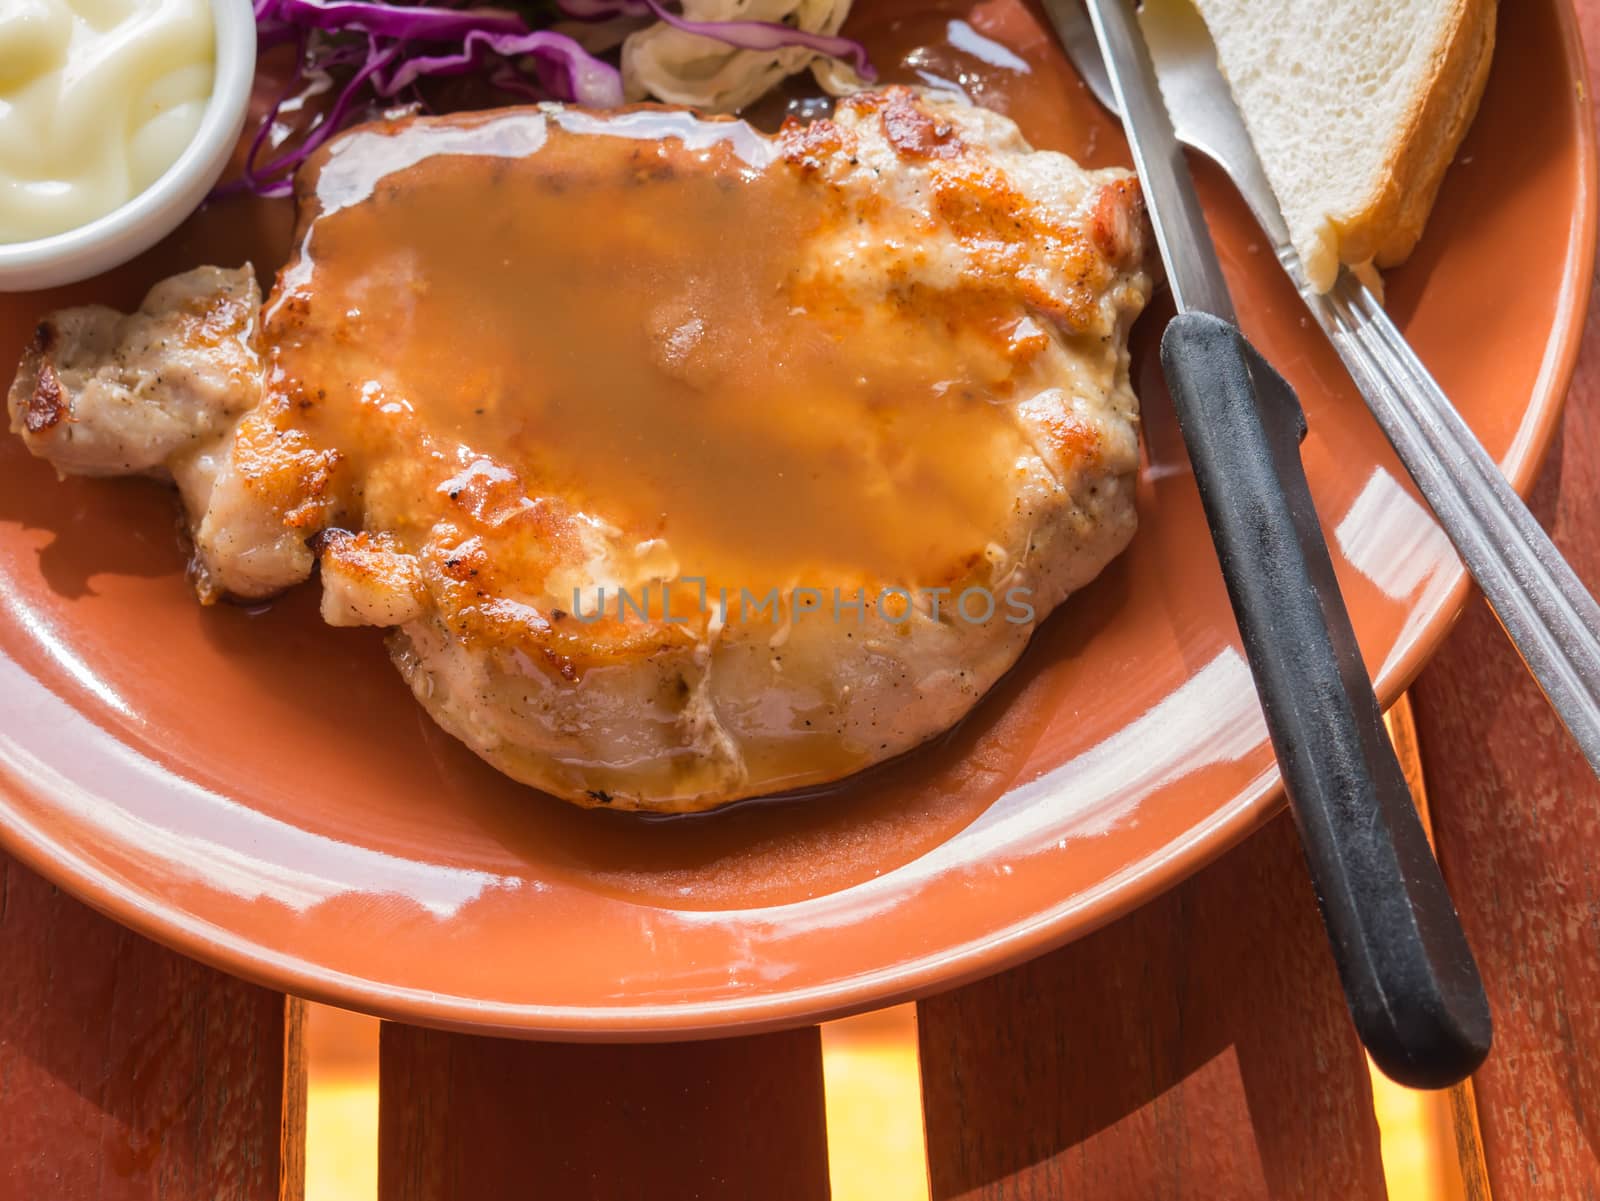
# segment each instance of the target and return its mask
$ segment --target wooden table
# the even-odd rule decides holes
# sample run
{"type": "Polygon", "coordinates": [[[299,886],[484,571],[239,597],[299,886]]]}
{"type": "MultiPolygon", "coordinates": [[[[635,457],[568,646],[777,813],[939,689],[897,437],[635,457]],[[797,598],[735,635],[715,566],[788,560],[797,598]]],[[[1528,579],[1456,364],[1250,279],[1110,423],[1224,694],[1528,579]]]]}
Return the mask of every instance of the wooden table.
{"type": "MultiPolygon", "coordinates": [[[[1365,1061],[1351,1032],[1289,822],[1281,817],[1180,888],[1102,931],[1039,961],[919,1005],[921,1067],[932,1195],[936,1198],[1319,1198],[1354,1201],[1386,1195],[1365,1061]]],[[[303,1194],[305,1086],[302,1003],[192,963],[101,918],[0,854],[0,1201],[295,1199],[303,1194]]],[[[1399,714],[1398,741],[1431,790],[1438,850],[1487,980],[1497,1036],[1488,1064],[1450,1099],[1465,1196],[1556,1201],[1600,1196],[1600,789],[1480,601],[1475,599],[1399,714]]],[[[502,1197],[822,1199],[828,1192],[820,1046],[816,1029],[690,1045],[592,1047],[506,1042],[387,1024],[381,1042],[380,1191],[383,1201],[497,1201],[502,1197]]],[[[1600,307],[1592,308],[1563,426],[1532,504],[1589,585],[1600,581],[1600,307]]],[[[1591,80],[1600,79],[1600,2],[1582,6],[1591,80]]]]}

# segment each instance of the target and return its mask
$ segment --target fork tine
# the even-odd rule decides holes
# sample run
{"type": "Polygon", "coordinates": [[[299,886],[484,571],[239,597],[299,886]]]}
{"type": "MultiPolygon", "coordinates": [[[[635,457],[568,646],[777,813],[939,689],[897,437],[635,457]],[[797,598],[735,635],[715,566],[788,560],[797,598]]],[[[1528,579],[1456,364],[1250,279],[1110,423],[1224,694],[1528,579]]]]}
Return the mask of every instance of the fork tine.
{"type": "Polygon", "coordinates": [[[1081,0],[1043,0],[1044,6],[1074,68],[1100,104],[1115,116],[1121,115],[1109,77],[1103,62],[1093,27],[1081,0]]]}

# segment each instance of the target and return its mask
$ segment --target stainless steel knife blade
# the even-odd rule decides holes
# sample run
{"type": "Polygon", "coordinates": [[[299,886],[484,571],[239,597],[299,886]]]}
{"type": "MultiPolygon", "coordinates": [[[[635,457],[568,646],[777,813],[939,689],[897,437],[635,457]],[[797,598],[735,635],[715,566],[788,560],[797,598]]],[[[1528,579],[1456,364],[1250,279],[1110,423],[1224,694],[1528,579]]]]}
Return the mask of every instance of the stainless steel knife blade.
{"type": "MultiPolygon", "coordinates": [[[[1157,76],[1130,0],[1088,0],[1087,6],[1104,61],[1123,114],[1124,125],[1141,182],[1170,288],[1179,311],[1204,311],[1236,325],[1235,312],[1193,184],[1193,180],[1162,96],[1157,76]]],[[[1046,0],[1047,10],[1078,0],[1046,0]]]]}

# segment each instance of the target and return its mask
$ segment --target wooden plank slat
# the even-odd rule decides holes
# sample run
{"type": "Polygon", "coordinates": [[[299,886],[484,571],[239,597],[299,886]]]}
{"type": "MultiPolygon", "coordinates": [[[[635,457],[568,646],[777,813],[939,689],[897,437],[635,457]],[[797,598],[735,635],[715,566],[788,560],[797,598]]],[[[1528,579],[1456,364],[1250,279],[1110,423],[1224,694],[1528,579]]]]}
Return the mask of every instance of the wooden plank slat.
{"type": "MultiPolygon", "coordinates": [[[[1477,599],[1413,690],[1425,767],[1435,805],[1436,841],[1448,881],[1483,971],[1495,1022],[1495,1048],[1474,1081],[1490,1185],[1497,1200],[1600,1197],[1600,950],[1600,786],[1525,671],[1487,607],[1477,599]]],[[[1591,516],[1600,497],[1592,475],[1600,452],[1600,401],[1592,370],[1581,397],[1575,392],[1561,447],[1539,489],[1535,510],[1547,522],[1553,517],[1557,540],[1587,582],[1600,581],[1600,541],[1591,516]],[[1579,534],[1571,523],[1580,516],[1590,527],[1579,534]]]]}
{"type": "Polygon", "coordinates": [[[305,1108],[286,1084],[286,1063],[298,1054],[284,996],[234,979],[156,945],[94,913],[0,852],[0,1201],[145,1201],[296,1201],[303,1191],[297,1160],[282,1152],[303,1142],[303,1128],[285,1128],[305,1108]]]}
{"type": "MultiPolygon", "coordinates": [[[[1483,971],[1496,1025],[1494,1050],[1474,1081],[1475,1114],[1457,1112],[1461,1143],[1498,1201],[1600,1197],[1600,947],[1600,786],[1526,673],[1486,605],[1476,598],[1413,691],[1440,857],[1483,971]]],[[[1600,582],[1600,309],[1592,292],[1579,366],[1569,395],[1562,430],[1533,494],[1530,506],[1591,590],[1600,582]]],[[[1600,2],[1584,0],[1577,5],[1587,54],[1591,96],[1600,77],[1600,2]]]]}
{"type": "MultiPolygon", "coordinates": [[[[1600,786],[1543,699],[1484,603],[1476,599],[1413,690],[1440,857],[1485,976],[1496,1025],[1494,1050],[1474,1081],[1484,1164],[1495,1201],[1600,1197],[1600,906],[1600,786]]],[[[1594,297],[1561,434],[1533,494],[1531,506],[1586,584],[1600,584],[1600,311],[1594,297]]],[[[1591,80],[1600,79],[1600,3],[1581,5],[1591,80]]]]}
{"type": "Polygon", "coordinates": [[[379,1195],[382,1201],[498,1201],[503,1198],[672,1201],[677,1198],[822,1201],[829,1191],[820,1047],[817,1029],[707,1042],[624,1046],[546,1044],[501,1040],[384,1024],[380,1046],[379,1195]]]}
{"type": "Polygon", "coordinates": [[[918,1009],[932,1193],[937,1198],[1145,1200],[1157,1197],[1353,1201],[1386,1196],[1365,1060],[1351,1028],[1290,820],[1284,815],[1177,889],[1083,940],[1013,971],[925,1002],[918,1009]]]}
{"type": "Polygon", "coordinates": [[[283,1045],[283,1071],[280,1118],[279,1161],[279,1201],[304,1201],[305,1185],[309,1075],[309,1048],[307,1040],[308,1003],[300,998],[286,996],[284,1010],[283,1045]]]}

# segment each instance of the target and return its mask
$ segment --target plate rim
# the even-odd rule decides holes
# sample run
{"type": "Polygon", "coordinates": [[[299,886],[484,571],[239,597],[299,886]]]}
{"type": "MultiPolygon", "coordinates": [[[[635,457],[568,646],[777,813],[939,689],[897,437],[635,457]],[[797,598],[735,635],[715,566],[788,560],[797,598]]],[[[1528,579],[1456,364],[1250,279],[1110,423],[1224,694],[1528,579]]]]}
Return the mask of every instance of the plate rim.
{"type": "MultiPolygon", "coordinates": [[[[489,1001],[400,986],[338,971],[261,945],[119,880],[25,818],[11,801],[11,788],[25,788],[0,764],[0,849],[95,910],[143,936],[233,975],[282,992],[409,1023],[490,1035],[570,1041],[679,1041],[789,1028],[905,1001],[994,974],[1081,938],[1163,893],[1239,843],[1283,808],[1282,784],[1274,763],[1184,836],[1112,874],[1081,894],[966,944],[824,984],[717,1001],[611,1006],[553,1006],[489,1001]]],[[[1528,408],[1534,422],[1517,434],[1501,466],[1515,492],[1526,498],[1553,442],[1581,350],[1596,269],[1597,185],[1596,120],[1574,0],[1555,0],[1567,76],[1576,81],[1578,196],[1558,313],[1528,408]]],[[[1395,647],[1374,685],[1385,709],[1398,699],[1443,641],[1464,607],[1472,581],[1458,564],[1454,580],[1407,645],[1395,647]]]]}

